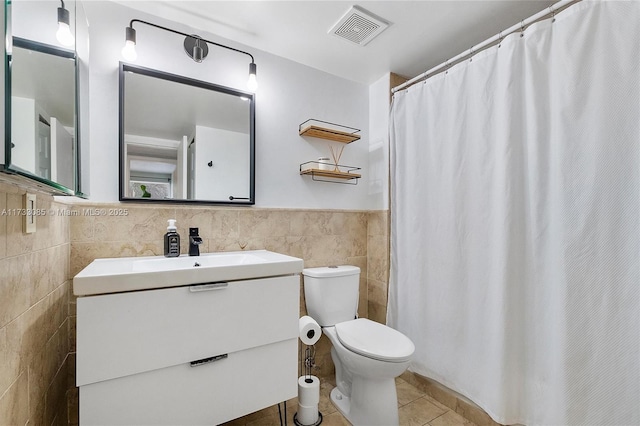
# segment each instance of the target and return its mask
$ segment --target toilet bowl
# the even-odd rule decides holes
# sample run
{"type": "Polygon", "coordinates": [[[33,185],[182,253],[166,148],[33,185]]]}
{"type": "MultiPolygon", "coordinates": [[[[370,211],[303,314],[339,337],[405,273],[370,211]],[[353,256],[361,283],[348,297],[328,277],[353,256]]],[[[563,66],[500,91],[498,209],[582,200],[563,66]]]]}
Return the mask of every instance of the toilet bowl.
{"type": "Polygon", "coordinates": [[[332,357],[336,370],[336,387],[331,393],[331,400],[341,413],[354,425],[398,425],[398,419],[396,385],[394,379],[406,370],[414,350],[413,343],[404,335],[384,325],[365,319],[358,319],[337,324],[332,327],[324,327],[323,331],[332,343],[332,357]],[[350,329],[352,325],[354,330],[367,329],[365,336],[358,336],[347,332],[348,338],[343,338],[344,328],[350,329]]]}
{"type": "Polygon", "coordinates": [[[389,426],[398,424],[398,414],[395,378],[404,372],[408,366],[415,348],[411,340],[401,333],[389,327],[364,318],[354,319],[357,311],[359,268],[352,266],[340,266],[338,267],[312,268],[303,270],[306,303],[308,312],[320,325],[332,344],[331,353],[336,372],[336,387],[331,392],[331,400],[341,414],[355,426],[389,426]]]}

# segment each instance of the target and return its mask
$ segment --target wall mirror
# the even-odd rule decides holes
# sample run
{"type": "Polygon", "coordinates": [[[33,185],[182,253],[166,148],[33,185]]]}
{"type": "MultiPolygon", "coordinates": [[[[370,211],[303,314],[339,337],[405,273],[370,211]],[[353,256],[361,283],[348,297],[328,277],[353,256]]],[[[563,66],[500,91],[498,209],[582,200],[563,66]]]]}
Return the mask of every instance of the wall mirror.
{"type": "Polygon", "coordinates": [[[88,110],[88,25],[81,2],[65,2],[13,0],[5,3],[7,41],[5,63],[5,138],[4,167],[11,172],[26,176],[49,186],[54,193],[86,195],[88,182],[88,136],[88,110]],[[59,22],[61,9],[65,10],[68,31],[66,40],[60,37],[59,22]],[[86,182],[81,186],[81,176],[87,176],[86,182]],[[81,132],[79,124],[82,120],[84,127],[81,132]],[[79,104],[82,110],[79,114],[79,104]]]}
{"type": "Polygon", "coordinates": [[[228,204],[255,204],[255,107],[253,94],[181,76],[121,63],[120,68],[120,201],[182,202],[228,204]]]}
{"type": "Polygon", "coordinates": [[[11,167],[50,181],[54,182],[69,190],[75,190],[75,77],[75,52],[15,37],[14,36],[11,65],[11,167]]]}

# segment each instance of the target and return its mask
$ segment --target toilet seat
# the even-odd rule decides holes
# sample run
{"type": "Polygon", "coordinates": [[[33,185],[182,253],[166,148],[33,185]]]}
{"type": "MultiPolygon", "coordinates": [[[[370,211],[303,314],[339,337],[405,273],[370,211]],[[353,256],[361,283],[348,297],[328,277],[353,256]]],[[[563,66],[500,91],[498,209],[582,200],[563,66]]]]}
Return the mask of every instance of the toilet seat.
{"type": "Polygon", "coordinates": [[[390,362],[403,362],[410,359],[415,349],[413,342],[403,334],[387,326],[364,318],[339,323],[335,325],[336,334],[340,342],[347,348],[356,353],[373,359],[390,362]]]}

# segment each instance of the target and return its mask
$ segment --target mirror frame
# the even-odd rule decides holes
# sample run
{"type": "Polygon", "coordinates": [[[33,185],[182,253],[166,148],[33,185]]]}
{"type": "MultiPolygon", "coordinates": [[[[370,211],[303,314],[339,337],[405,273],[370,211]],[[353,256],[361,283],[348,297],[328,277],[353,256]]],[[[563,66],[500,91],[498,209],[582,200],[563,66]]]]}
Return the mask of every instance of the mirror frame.
{"type": "Polygon", "coordinates": [[[231,205],[239,206],[255,204],[255,94],[234,89],[228,87],[165,72],[120,62],[119,73],[119,200],[124,201],[162,203],[173,203],[231,205]],[[250,141],[249,184],[249,199],[237,201],[186,199],[145,199],[128,197],[124,197],[126,186],[124,181],[125,171],[125,131],[124,127],[125,109],[125,75],[127,71],[155,78],[161,79],[236,96],[249,98],[250,141]]]}
{"type": "Polygon", "coordinates": [[[74,46],[75,55],[76,123],[75,151],[76,157],[75,161],[76,185],[75,196],[81,198],[88,199],[90,195],[90,165],[91,161],[90,152],[90,91],[89,87],[90,81],[90,72],[89,68],[90,52],[89,25],[82,0],[75,0],[75,34],[76,40],[74,46]],[[81,31],[86,32],[82,38],[81,31]],[[83,19],[85,24],[80,24],[83,19]]]}
{"type": "Polygon", "coordinates": [[[17,37],[11,36],[11,54],[6,53],[5,71],[5,168],[8,172],[27,177],[47,185],[60,194],[69,195],[76,195],[76,189],[78,186],[78,159],[77,155],[79,142],[78,133],[79,124],[78,115],[77,64],[77,56],[74,50],[67,49],[17,37]],[[76,80],[76,85],[74,97],[74,120],[75,132],[73,144],[74,152],[77,157],[73,159],[74,167],[74,188],[69,188],[61,184],[37,175],[33,172],[26,170],[16,166],[11,162],[12,138],[12,86],[13,78],[12,74],[13,48],[16,47],[74,60],[74,80],[76,80]]]}

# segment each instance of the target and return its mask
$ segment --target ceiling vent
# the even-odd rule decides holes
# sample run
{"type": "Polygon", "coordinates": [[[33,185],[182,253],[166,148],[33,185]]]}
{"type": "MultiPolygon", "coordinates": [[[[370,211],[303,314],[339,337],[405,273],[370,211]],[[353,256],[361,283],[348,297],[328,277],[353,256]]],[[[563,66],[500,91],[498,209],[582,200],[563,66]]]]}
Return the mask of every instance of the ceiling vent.
{"type": "Polygon", "coordinates": [[[361,8],[354,5],[347,12],[329,31],[329,33],[360,46],[364,46],[389,27],[389,23],[361,8]]]}

